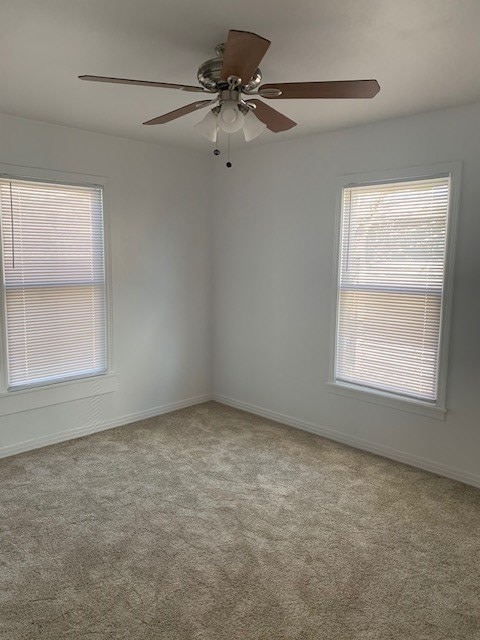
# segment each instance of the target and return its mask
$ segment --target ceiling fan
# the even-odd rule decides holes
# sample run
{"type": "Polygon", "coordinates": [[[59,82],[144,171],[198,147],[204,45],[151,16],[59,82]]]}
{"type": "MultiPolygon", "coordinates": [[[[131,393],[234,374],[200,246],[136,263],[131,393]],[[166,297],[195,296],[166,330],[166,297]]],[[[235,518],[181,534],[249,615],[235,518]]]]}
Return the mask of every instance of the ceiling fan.
{"type": "Polygon", "coordinates": [[[83,80],[99,82],[166,88],[206,94],[217,94],[214,98],[197,101],[142,123],[146,125],[164,124],[203,108],[212,107],[204,119],[195,126],[199,133],[215,143],[219,129],[227,133],[233,133],[242,129],[246,140],[249,141],[261,134],[265,127],[275,133],[285,131],[297,125],[294,121],[260,100],[256,96],[269,100],[302,99],[373,98],[380,89],[378,82],[374,80],[274,83],[261,85],[262,75],[258,66],[271,44],[269,40],[250,32],[235,30],[229,30],[227,42],[216,47],[217,57],[206,61],[198,69],[197,77],[201,86],[196,86],[110,77],[86,75],[78,76],[83,80]]]}

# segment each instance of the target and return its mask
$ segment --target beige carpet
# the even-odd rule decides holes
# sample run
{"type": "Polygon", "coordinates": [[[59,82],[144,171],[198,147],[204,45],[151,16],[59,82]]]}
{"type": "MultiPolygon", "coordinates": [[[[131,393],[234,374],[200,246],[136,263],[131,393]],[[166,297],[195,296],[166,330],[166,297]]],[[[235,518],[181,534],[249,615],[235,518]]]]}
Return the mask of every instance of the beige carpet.
{"type": "Polygon", "coordinates": [[[273,640],[277,639],[302,640],[471,640],[480,638],[480,491],[211,402],[188,409],[0,461],[1,552],[0,637],[6,640],[80,639],[131,640],[273,640]]]}

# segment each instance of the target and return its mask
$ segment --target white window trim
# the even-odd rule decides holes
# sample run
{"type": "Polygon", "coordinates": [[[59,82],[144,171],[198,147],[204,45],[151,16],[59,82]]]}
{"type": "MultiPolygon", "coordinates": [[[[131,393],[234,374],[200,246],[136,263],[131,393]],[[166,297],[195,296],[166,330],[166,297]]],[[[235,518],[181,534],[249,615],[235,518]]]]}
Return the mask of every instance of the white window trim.
{"type": "Polygon", "coordinates": [[[459,206],[461,178],[461,161],[365,173],[348,174],[338,177],[337,186],[333,281],[329,376],[326,384],[329,391],[338,395],[418,414],[445,421],[447,410],[446,403],[447,385],[448,351],[451,320],[456,238],[459,206]],[[450,174],[451,182],[447,227],[444,284],[438,366],[438,397],[435,403],[425,402],[357,385],[340,382],[335,379],[335,351],[337,327],[340,240],[342,216],[342,194],[345,187],[371,183],[392,182],[414,179],[441,177],[450,174]]]}
{"type": "MultiPolygon", "coordinates": [[[[107,364],[106,373],[50,384],[34,386],[26,389],[8,390],[6,333],[2,328],[0,338],[0,416],[62,403],[112,392],[119,388],[114,364],[113,339],[113,324],[111,251],[108,192],[108,178],[99,176],[8,164],[0,164],[0,178],[43,180],[47,182],[90,186],[94,185],[103,187],[104,258],[105,262],[106,303],[106,332],[107,364]]],[[[3,272],[0,287],[0,314],[3,327],[5,327],[6,315],[4,295],[3,272]]],[[[0,264],[3,263],[1,254],[2,248],[0,242],[0,264]]]]}

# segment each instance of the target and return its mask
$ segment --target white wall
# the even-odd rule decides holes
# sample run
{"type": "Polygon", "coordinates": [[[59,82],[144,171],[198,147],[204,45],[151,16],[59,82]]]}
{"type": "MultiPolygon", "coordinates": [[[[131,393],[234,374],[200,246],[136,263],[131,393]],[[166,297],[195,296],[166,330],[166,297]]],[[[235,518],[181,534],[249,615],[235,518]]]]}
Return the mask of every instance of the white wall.
{"type": "Polygon", "coordinates": [[[234,167],[228,171],[220,160],[214,161],[213,188],[210,162],[205,154],[163,147],[0,115],[0,162],[108,177],[112,243],[114,344],[119,390],[108,394],[0,417],[0,456],[98,428],[128,421],[207,396],[211,390],[211,347],[214,354],[214,389],[219,399],[480,485],[480,104],[285,142],[248,147],[233,152],[234,167]],[[463,170],[447,401],[449,412],[445,422],[334,395],[327,391],[331,322],[335,181],[338,175],[456,160],[463,160],[463,170]],[[210,281],[214,281],[213,326],[210,317],[210,281]],[[209,225],[213,235],[213,265],[209,255],[209,225]]]}
{"type": "Polygon", "coordinates": [[[218,399],[311,429],[480,486],[480,104],[359,127],[297,140],[241,149],[233,153],[233,168],[227,171],[221,163],[216,164],[213,187],[216,198],[213,224],[214,268],[214,391],[218,399]],[[445,422],[328,393],[326,386],[331,335],[336,176],[460,160],[463,164],[452,329],[448,377],[447,418],[445,422]]]}
{"type": "Polygon", "coordinates": [[[115,364],[118,375],[118,391],[92,398],[88,398],[0,417],[0,455],[12,453],[74,434],[160,412],[167,407],[202,398],[210,392],[211,374],[210,347],[210,275],[208,205],[210,166],[207,155],[118,138],[1,115],[0,120],[0,162],[65,172],[84,173],[108,177],[107,195],[111,227],[114,345],[115,364]]]}

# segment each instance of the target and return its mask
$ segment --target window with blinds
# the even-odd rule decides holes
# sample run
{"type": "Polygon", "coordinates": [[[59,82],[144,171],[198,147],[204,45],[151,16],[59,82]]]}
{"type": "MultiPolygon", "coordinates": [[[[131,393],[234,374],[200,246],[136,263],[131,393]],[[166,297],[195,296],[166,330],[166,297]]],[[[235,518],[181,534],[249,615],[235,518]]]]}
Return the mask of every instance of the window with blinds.
{"type": "Polygon", "coordinates": [[[106,372],[106,288],[105,283],[102,187],[51,183],[31,180],[0,178],[0,196],[5,319],[8,380],[8,387],[12,390],[96,375],[106,372]]]}
{"type": "Polygon", "coordinates": [[[398,182],[349,186],[343,190],[336,334],[335,375],[337,381],[435,404],[437,398],[439,350],[441,329],[447,230],[451,178],[447,176],[398,182]]]}

